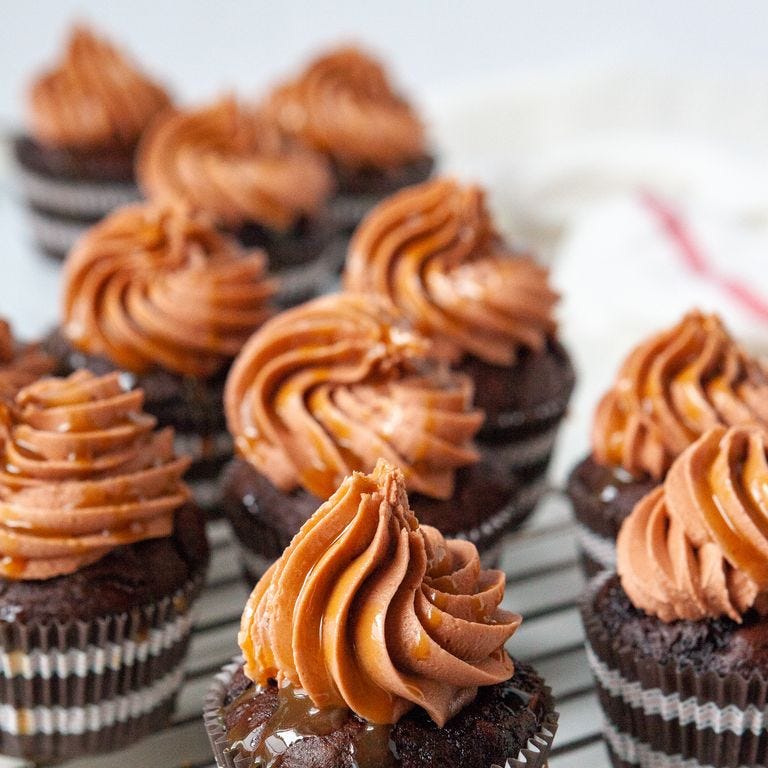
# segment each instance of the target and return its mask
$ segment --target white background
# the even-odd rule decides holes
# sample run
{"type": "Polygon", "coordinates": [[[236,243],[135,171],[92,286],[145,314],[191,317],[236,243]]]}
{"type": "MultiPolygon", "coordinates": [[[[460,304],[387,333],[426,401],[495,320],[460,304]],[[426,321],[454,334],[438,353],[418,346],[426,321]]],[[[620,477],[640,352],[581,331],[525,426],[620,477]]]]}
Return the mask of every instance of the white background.
{"type": "Polygon", "coordinates": [[[0,119],[7,124],[19,119],[27,79],[58,50],[63,33],[72,18],[88,19],[111,34],[185,100],[204,100],[224,88],[236,88],[244,93],[258,93],[273,78],[292,69],[316,48],[343,38],[367,42],[390,60],[402,83],[420,98],[522,69],[593,66],[607,69],[635,64],[659,70],[729,72],[768,70],[768,4],[763,0],[702,0],[634,2],[615,0],[478,0],[471,2],[424,0],[301,2],[294,0],[254,0],[235,2],[208,0],[78,0],[2,0],[0,22],[0,119]]]}

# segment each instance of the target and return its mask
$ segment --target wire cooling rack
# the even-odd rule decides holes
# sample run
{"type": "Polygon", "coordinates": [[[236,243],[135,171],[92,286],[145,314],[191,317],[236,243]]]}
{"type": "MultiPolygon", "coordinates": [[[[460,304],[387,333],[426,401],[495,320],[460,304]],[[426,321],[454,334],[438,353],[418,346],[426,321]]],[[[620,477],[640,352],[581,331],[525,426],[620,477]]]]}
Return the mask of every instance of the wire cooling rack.
{"type": "MultiPolygon", "coordinates": [[[[554,690],[560,714],[560,723],[550,762],[550,768],[606,768],[609,764],[600,736],[601,715],[583,646],[583,633],[576,603],[584,583],[577,561],[574,528],[567,499],[561,492],[552,490],[545,497],[536,513],[522,530],[510,536],[501,564],[509,575],[504,607],[522,613],[525,622],[509,642],[510,653],[521,659],[532,662],[554,690]]],[[[240,615],[248,593],[240,575],[238,559],[229,528],[223,520],[208,524],[213,551],[207,585],[199,602],[187,667],[187,678],[170,728],[118,753],[68,762],[65,768],[214,768],[214,764],[201,719],[201,702],[213,674],[237,652],[236,637],[240,615]]],[[[0,768],[20,768],[25,763],[0,757],[0,768]]]]}

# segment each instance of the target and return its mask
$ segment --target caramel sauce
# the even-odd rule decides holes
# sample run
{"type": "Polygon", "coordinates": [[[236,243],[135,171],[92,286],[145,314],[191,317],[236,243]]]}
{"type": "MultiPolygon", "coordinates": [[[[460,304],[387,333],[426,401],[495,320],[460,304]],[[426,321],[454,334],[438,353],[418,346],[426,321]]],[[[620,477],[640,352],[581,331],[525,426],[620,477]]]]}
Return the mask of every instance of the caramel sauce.
{"type": "MultiPolygon", "coordinates": [[[[342,708],[318,708],[305,692],[290,685],[285,685],[278,690],[277,706],[267,721],[253,728],[249,725],[247,707],[243,707],[244,719],[229,728],[230,749],[250,754],[253,768],[272,768],[289,747],[299,741],[328,735],[344,727],[353,716],[349,710],[342,708]]],[[[365,724],[362,728],[351,732],[352,768],[395,768],[399,764],[393,752],[390,740],[391,727],[386,725],[365,724]]],[[[251,686],[224,709],[224,715],[241,707],[250,699],[264,693],[258,686],[251,686]]]]}
{"type": "Polygon", "coordinates": [[[9,579],[19,579],[26,569],[28,562],[26,559],[9,556],[0,557],[0,572],[9,579]]]}

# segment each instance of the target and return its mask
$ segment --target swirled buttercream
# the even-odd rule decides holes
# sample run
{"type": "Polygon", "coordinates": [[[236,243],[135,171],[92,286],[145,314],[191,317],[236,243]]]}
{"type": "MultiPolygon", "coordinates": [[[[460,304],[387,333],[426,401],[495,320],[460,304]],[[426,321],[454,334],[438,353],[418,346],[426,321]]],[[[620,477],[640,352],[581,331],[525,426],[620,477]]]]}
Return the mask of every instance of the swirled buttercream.
{"type": "Polygon", "coordinates": [[[350,245],[344,281],[346,289],[378,293],[403,312],[418,329],[438,341],[439,351],[452,358],[468,352],[492,364],[511,365],[520,346],[540,350],[557,328],[552,312],[558,297],[548,284],[548,271],[528,258],[513,255],[493,228],[482,191],[477,186],[462,186],[451,178],[441,178],[397,192],[374,209],[360,225],[350,245]]]}
{"type": "Polygon", "coordinates": [[[162,200],[182,200],[193,209],[205,212],[221,224],[232,227],[254,221],[276,230],[286,231],[303,217],[315,217],[319,215],[331,191],[332,179],[326,160],[313,151],[303,148],[281,136],[277,128],[264,115],[239,103],[233,98],[226,98],[210,106],[192,111],[177,112],[159,120],[147,134],[140,147],[137,167],[140,184],[150,197],[162,200]]]}
{"type": "Polygon", "coordinates": [[[440,728],[476,696],[477,687],[499,683],[511,677],[514,667],[503,646],[520,624],[520,616],[500,609],[506,579],[501,571],[482,570],[476,546],[464,540],[445,540],[437,529],[420,525],[409,508],[402,473],[381,460],[372,474],[353,473],[301,529],[288,548],[256,586],[243,613],[239,641],[245,657],[245,673],[260,685],[272,678],[302,687],[318,707],[347,707],[370,723],[394,723],[414,706],[422,706],[440,728]]]}
{"type": "Polygon", "coordinates": [[[768,370],[762,362],[750,357],[730,336],[718,317],[694,311],[686,315],[678,325],[654,336],[634,349],[621,367],[616,382],[599,403],[594,422],[592,440],[594,456],[601,464],[619,466],[636,475],[647,474],[660,479],[678,455],[708,429],[717,424],[729,426],[748,424],[757,426],[768,435],[768,370]]]}
{"type": "Polygon", "coordinates": [[[278,315],[254,334],[232,366],[225,389],[225,407],[229,429],[240,453],[282,490],[301,486],[320,498],[327,498],[352,470],[370,471],[380,456],[402,467],[409,489],[437,498],[449,498],[453,492],[455,469],[479,459],[470,442],[482,423],[482,413],[471,410],[473,389],[469,380],[461,376],[417,373],[416,364],[423,363],[429,344],[374,297],[349,293],[326,296],[278,315]]]}
{"type": "Polygon", "coordinates": [[[768,588],[768,462],[765,433],[752,427],[732,427],[714,426],[682,453],[672,465],[663,484],[639,502],[623,525],[618,538],[618,569],[625,591],[637,607],[666,621],[726,616],[737,621],[768,588]]]}
{"type": "Polygon", "coordinates": [[[0,318],[0,399],[12,399],[21,388],[52,372],[54,367],[54,361],[35,344],[20,345],[15,342],[9,323],[0,318]]]}
{"type": "Polygon", "coordinates": [[[133,146],[154,117],[170,105],[170,100],[165,90],[142,74],[120,51],[85,27],[75,26],[70,35],[64,56],[54,69],[43,74],[33,83],[29,97],[29,113],[32,133],[41,143],[71,148],[107,147],[112,145],[133,146]]]}
{"type": "Polygon", "coordinates": [[[265,257],[260,251],[246,254],[232,239],[219,233],[212,224],[179,208],[149,203],[125,207],[108,216],[82,239],[67,260],[64,277],[63,331],[73,346],[89,354],[104,356],[123,369],[140,373],[157,366],[186,375],[205,377],[215,374],[237,354],[250,335],[270,314],[269,301],[276,287],[266,276],[265,257]]]}
{"type": "Polygon", "coordinates": [[[424,156],[426,143],[423,125],[409,104],[395,92],[381,64],[355,47],[344,47],[316,58],[296,79],[279,87],[270,95],[266,108],[286,133],[327,154],[342,166],[387,168],[400,166],[424,156]]]}
{"type": "Polygon", "coordinates": [[[0,472],[0,575],[12,579],[46,579],[71,572],[97,560],[116,547],[146,539],[171,535],[174,511],[188,499],[189,493],[181,478],[190,461],[174,457],[172,429],[153,433],[156,420],[142,411],[143,395],[141,390],[128,391],[121,385],[119,373],[98,377],[81,370],[67,378],[42,379],[20,391],[12,405],[3,411],[2,468],[0,472]]]}

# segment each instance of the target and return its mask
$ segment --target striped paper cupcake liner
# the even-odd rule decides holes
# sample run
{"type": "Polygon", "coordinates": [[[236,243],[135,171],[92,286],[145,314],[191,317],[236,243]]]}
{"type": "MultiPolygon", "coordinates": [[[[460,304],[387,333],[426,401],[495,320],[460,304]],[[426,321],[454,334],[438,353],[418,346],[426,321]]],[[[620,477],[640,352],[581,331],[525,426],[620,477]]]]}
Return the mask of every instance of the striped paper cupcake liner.
{"type": "Polygon", "coordinates": [[[581,605],[587,640],[587,654],[605,717],[605,737],[615,765],[639,768],[732,768],[765,766],[768,761],[768,682],[757,671],[748,677],[735,673],[722,675],[713,671],[699,672],[690,665],[664,664],[638,653],[637,649],[621,645],[606,631],[594,606],[598,593],[612,573],[599,574],[590,583],[581,605]]]}

